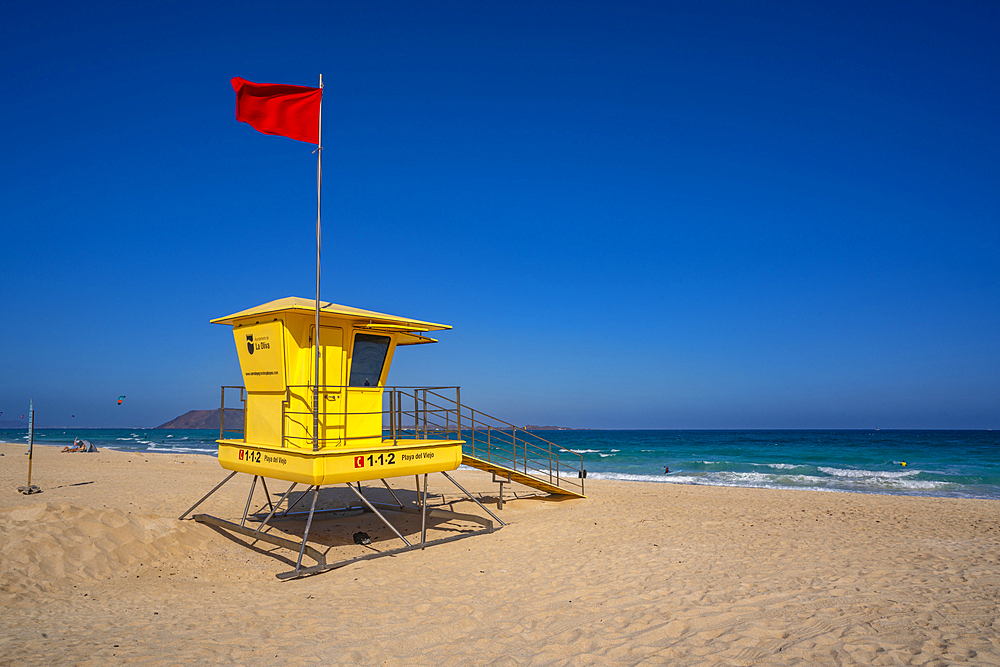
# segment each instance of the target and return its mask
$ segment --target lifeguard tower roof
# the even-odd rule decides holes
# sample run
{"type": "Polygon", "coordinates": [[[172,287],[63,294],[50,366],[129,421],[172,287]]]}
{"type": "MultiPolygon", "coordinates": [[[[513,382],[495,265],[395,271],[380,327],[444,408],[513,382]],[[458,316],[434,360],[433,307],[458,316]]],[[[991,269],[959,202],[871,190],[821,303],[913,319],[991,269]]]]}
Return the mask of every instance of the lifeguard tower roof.
{"type": "MultiPolygon", "coordinates": [[[[356,327],[392,333],[411,334],[407,336],[401,336],[397,343],[401,345],[438,342],[434,339],[420,336],[419,333],[452,329],[450,325],[429,322],[332,303],[320,301],[320,318],[331,317],[352,320],[356,327]]],[[[253,317],[284,312],[298,312],[310,315],[315,312],[315,300],[299,297],[285,297],[219,318],[211,320],[212,324],[235,325],[237,321],[253,317]]]]}

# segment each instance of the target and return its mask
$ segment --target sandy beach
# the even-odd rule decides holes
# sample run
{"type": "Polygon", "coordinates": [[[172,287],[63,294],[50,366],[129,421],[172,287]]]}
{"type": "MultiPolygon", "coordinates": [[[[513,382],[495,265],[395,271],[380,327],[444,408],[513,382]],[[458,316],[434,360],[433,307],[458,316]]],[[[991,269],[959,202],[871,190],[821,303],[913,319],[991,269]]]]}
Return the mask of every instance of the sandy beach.
{"type": "MultiPolygon", "coordinates": [[[[500,531],[286,582],[274,577],[294,564],[294,554],[262,543],[252,549],[206,526],[175,518],[226,475],[213,457],[103,451],[96,454],[64,454],[54,447],[35,447],[32,480],[44,493],[21,496],[27,468],[26,446],[0,443],[0,665],[362,664],[380,665],[829,664],[1000,665],[1000,502],[602,481],[589,482],[587,500],[559,501],[520,486],[499,515],[510,524],[500,531]]],[[[313,539],[335,559],[370,552],[350,538],[357,529],[370,533],[376,550],[400,545],[371,514],[314,525],[313,539]]],[[[251,478],[239,475],[199,510],[239,520],[251,478]]],[[[483,515],[441,476],[431,476],[432,503],[483,515]]],[[[472,491],[495,502],[496,487],[485,473],[460,471],[456,477],[472,491]]],[[[329,507],[348,501],[349,490],[325,489],[320,502],[329,507]]],[[[405,500],[414,498],[412,478],[392,481],[405,500]]],[[[455,535],[461,526],[436,524],[428,537],[455,535]]],[[[275,481],[269,489],[276,500],[286,486],[275,481]]],[[[370,485],[372,496],[386,501],[388,493],[370,485]]],[[[404,522],[411,535],[419,532],[419,522],[404,522]]]]}

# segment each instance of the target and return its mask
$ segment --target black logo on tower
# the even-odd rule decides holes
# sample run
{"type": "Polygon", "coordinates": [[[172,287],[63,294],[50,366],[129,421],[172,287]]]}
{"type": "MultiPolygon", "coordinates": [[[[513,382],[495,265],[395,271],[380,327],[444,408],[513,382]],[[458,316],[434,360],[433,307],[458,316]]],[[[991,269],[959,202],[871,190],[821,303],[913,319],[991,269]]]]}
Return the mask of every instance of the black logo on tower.
{"type": "Polygon", "coordinates": [[[246,336],[247,342],[247,346],[249,353],[251,356],[254,352],[253,334],[247,334],[246,336]]]}

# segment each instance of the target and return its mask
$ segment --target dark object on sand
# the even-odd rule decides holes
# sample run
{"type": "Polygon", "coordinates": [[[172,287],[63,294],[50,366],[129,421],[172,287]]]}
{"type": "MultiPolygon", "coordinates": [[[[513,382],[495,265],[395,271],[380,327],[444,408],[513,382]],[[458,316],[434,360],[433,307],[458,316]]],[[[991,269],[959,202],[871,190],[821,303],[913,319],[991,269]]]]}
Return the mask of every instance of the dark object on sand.
{"type": "Polygon", "coordinates": [[[353,539],[356,544],[363,545],[370,545],[372,541],[370,536],[367,533],[359,531],[353,535],[353,539]]]}

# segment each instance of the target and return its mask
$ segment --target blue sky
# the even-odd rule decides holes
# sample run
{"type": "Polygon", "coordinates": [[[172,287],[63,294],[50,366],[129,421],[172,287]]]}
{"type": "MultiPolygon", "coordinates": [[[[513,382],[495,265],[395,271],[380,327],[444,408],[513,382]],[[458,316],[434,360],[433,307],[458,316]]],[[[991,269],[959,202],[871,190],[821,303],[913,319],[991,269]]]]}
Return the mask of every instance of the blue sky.
{"type": "Polygon", "coordinates": [[[154,426],[190,409],[217,408],[219,385],[240,383],[231,331],[207,320],[283,296],[314,295],[315,159],[308,144],[260,134],[235,120],[231,77],[311,86],[324,74],[324,300],[451,324],[438,345],[401,349],[389,383],[462,385],[465,402],[510,421],[604,428],[1000,428],[1000,123],[1000,6],[994,3],[503,3],[245,3],[224,8],[198,3],[7,4],[0,12],[3,158],[0,169],[3,260],[0,264],[0,419],[17,418],[33,398],[40,425],[154,426]]]}

